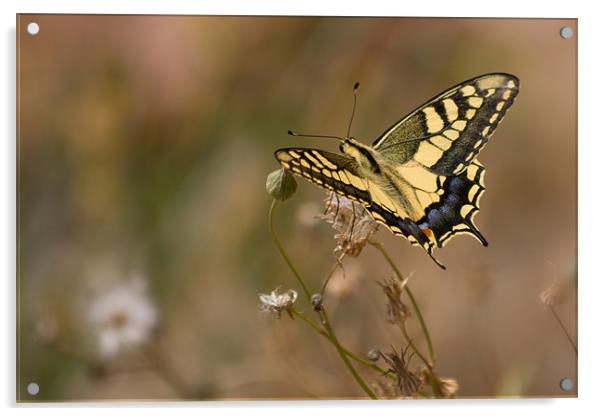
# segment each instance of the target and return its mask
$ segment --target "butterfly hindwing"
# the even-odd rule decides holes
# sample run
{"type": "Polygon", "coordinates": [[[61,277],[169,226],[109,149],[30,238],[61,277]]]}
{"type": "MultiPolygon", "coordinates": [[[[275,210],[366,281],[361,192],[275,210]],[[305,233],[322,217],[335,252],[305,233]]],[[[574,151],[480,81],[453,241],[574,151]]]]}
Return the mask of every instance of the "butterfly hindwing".
{"type": "Polygon", "coordinates": [[[487,242],[472,220],[479,209],[480,199],[485,190],[484,183],[485,168],[476,160],[474,160],[461,175],[447,177],[439,175],[436,179],[436,185],[437,189],[433,192],[421,191],[430,198],[430,203],[425,195],[420,201],[423,212],[422,217],[416,220],[402,217],[382,204],[372,203],[367,208],[374,218],[385,225],[395,234],[405,236],[411,244],[421,246],[440,267],[445,268],[433,255],[434,249],[444,247],[453,236],[460,234],[466,234],[474,237],[487,247],[487,242]]]}
{"type": "Polygon", "coordinates": [[[275,151],[275,157],[283,167],[325,189],[335,192],[348,198],[359,202],[365,205],[371,202],[370,194],[367,190],[365,180],[358,174],[356,161],[350,157],[316,149],[302,148],[286,148],[275,151]]]}
{"type": "Polygon", "coordinates": [[[399,121],[374,142],[373,148],[394,164],[420,165],[437,174],[447,176],[460,174],[468,167],[484,146],[514,100],[518,92],[519,80],[512,75],[499,73],[485,75],[463,82],[432,99],[399,121]]]}

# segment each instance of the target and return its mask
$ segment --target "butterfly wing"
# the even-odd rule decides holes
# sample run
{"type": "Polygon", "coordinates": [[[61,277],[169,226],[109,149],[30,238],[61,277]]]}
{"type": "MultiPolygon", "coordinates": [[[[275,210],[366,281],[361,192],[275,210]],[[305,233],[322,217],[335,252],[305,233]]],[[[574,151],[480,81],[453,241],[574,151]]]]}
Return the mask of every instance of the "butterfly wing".
{"type": "Polygon", "coordinates": [[[477,77],[459,84],[430,100],[399,121],[380,136],[373,144],[373,148],[394,165],[408,164],[422,166],[437,174],[447,176],[460,174],[467,168],[485,145],[519,92],[519,80],[514,75],[495,73],[477,77]]]}
{"type": "Polygon", "coordinates": [[[366,205],[371,203],[371,198],[367,188],[365,179],[360,176],[356,161],[350,157],[320,150],[305,148],[286,148],[275,151],[275,157],[283,167],[325,189],[329,190],[366,205]]]}
{"type": "MultiPolygon", "coordinates": [[[[430,227],[430,223],[424,226],[425,220],[421,220],[420,225],[408,217],[404,208],[396,200],[389,197],[381,185],[363,177],[359,172],[356,161],[350,157],[315,149],[295,148],[288,148],[275,151],[275,157],[283,167],[323,188],[362,203],[375,220],[383,224],[393,233],[407,238],[411,244],[423,247],[429,255],[441,268],[445,267],[433,257],[433,250],[438,244],[437,240],[433,239],[432,235],[442,236],[447,229],[445,225],[433,224],[434,230],[430,237],[421,226],[430,227]]],[[[444,190],[444,184],[440,180],[439,189],[444,190]]],[[[455,205],[448,208],[454,209],[455,205]]]]}

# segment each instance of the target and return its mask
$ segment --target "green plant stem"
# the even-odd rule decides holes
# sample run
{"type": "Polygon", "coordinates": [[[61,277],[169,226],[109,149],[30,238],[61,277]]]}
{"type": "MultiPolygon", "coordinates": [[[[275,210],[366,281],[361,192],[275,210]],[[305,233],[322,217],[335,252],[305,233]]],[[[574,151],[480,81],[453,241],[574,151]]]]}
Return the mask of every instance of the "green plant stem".
{"type": "MultiPolygon", "coordinates": [[[[365,366],[370,368],[378,372],[382,375],[385,375],[393,380],[395,378],[393,374],[387,374],[386,370],[385,370],[374,363],[368,360],[362,358],[353,353],[347,349],[345,347],[341,346],[343,352],[350,358],[365,366]]],[[[297,310],[296,309],[292,309],[293,314],[298,317],[302,320],[318,333],[323,336],[330,342],[335,345],[333,338],[325,331],[320,328],[318,324],[297,310]]]]}
{"type": "MultiPolygon", "coordinates": [[[[405,327],[405,325],[400,325],[402,334],[413,350],[426,365],[431,376],[430,378],[431,386],[433,393],[437,396],[443,396],[439,380],[434,370],[435,356],[432,342],[429,331],[418,304],[410,289],[409,285],[406,283],[404,288],[408,296],[427,342],[428,350],[430,361],[418,350],[409,336],[405,327]]],[[[393,270],[396,276],[400,282],[404,282],[403,276],[382,244],[378,242],[371,242],[371,244],[379,250],[390,266],[393,270]]]]}
{"type": "Polygon", "coordinates": [[[277,204],[277,200],[273,199],[269,212],[269,226],[272,237],[282,257],[285,261],[290,269],[293,273],[301,287],[308,301],[312,300],[311,299],[311,294],[300,275],[285,252],[284,249],[276,235],[273,223],[273,218],[275,210],[277,204]]]}
{"type": "MultiPolygon", "coordinates": [[[[376,396],[357,372],[351,363],[345,351],[339,342],[330,325],[326,312],[322,309],[319,313],[324,327],[331,340],[344,363],[347,367],[356,381],[368,396],[373,399],[377,399],[376,396]]],[[[273,239],[277,246],[281,255],[297,279],[303,290],[306,296],[307,300],[311,302],[311,295],[301,276],[294,266],[284,250],[276,234],[273,224],[273,218],[277,202],[274,198],[270,207],[268,218],[270,231],[273,239]]]]}
{"type": "Polygon", "coordinates": [[[324,328],[329,335],[339,355],[350,372],[355,380],[369,397],[374,400],[378,399],[374,392],[373,392],[355,369],[349,359],[334,332],[330,324],[326,311],[323,307],[318,313],[321,318],[324,328]]]}
{"type": "MultiPolygon", "coordinates": [[[[405,289],[412,304],[412,306],[415,312],[423,333],[427,342],[429,357],[432,364],[435,362],[435,356],[432,342],[429,331],[418,304],[408,284],[406,282],[405,289]]],[[[379,250],[390,266],[393,270],[397,278],[402,282],[404,281],[403,276],[395,264],[382,244],[377,242],[370,243],[379,250]]]]}

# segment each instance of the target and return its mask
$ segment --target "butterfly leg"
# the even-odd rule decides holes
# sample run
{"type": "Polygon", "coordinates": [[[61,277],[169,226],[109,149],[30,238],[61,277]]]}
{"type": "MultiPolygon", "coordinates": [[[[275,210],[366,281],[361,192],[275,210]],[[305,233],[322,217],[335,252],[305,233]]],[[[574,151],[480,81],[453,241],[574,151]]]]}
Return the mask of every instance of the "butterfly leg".
{"type": "Polygon", "coordinates": [[[353,236],[353,233],[356,220],[356,207],[354,203],[352,202],[351,201],[352,211],[352,215],[351,226],[350,224],[348,239],[351,240],[353,236]]]}

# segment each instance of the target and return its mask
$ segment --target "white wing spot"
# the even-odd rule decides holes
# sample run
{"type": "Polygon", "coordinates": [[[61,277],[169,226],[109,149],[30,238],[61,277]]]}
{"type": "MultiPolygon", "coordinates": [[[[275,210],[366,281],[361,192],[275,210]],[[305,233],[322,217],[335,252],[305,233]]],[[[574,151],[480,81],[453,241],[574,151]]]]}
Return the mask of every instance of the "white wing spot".
{"type": "Polygon", "coordinates": [[[499,113],[495,113],[490,117],[489,122],[490,123],[494,123],[497,119],[499,115],[499,113]]]}
{"type": "Polygon", "coordinates": [[[505,101],[500,101],[496,106],[496,110],[499,111],[501,111],[505,105],[505,101]]]}

